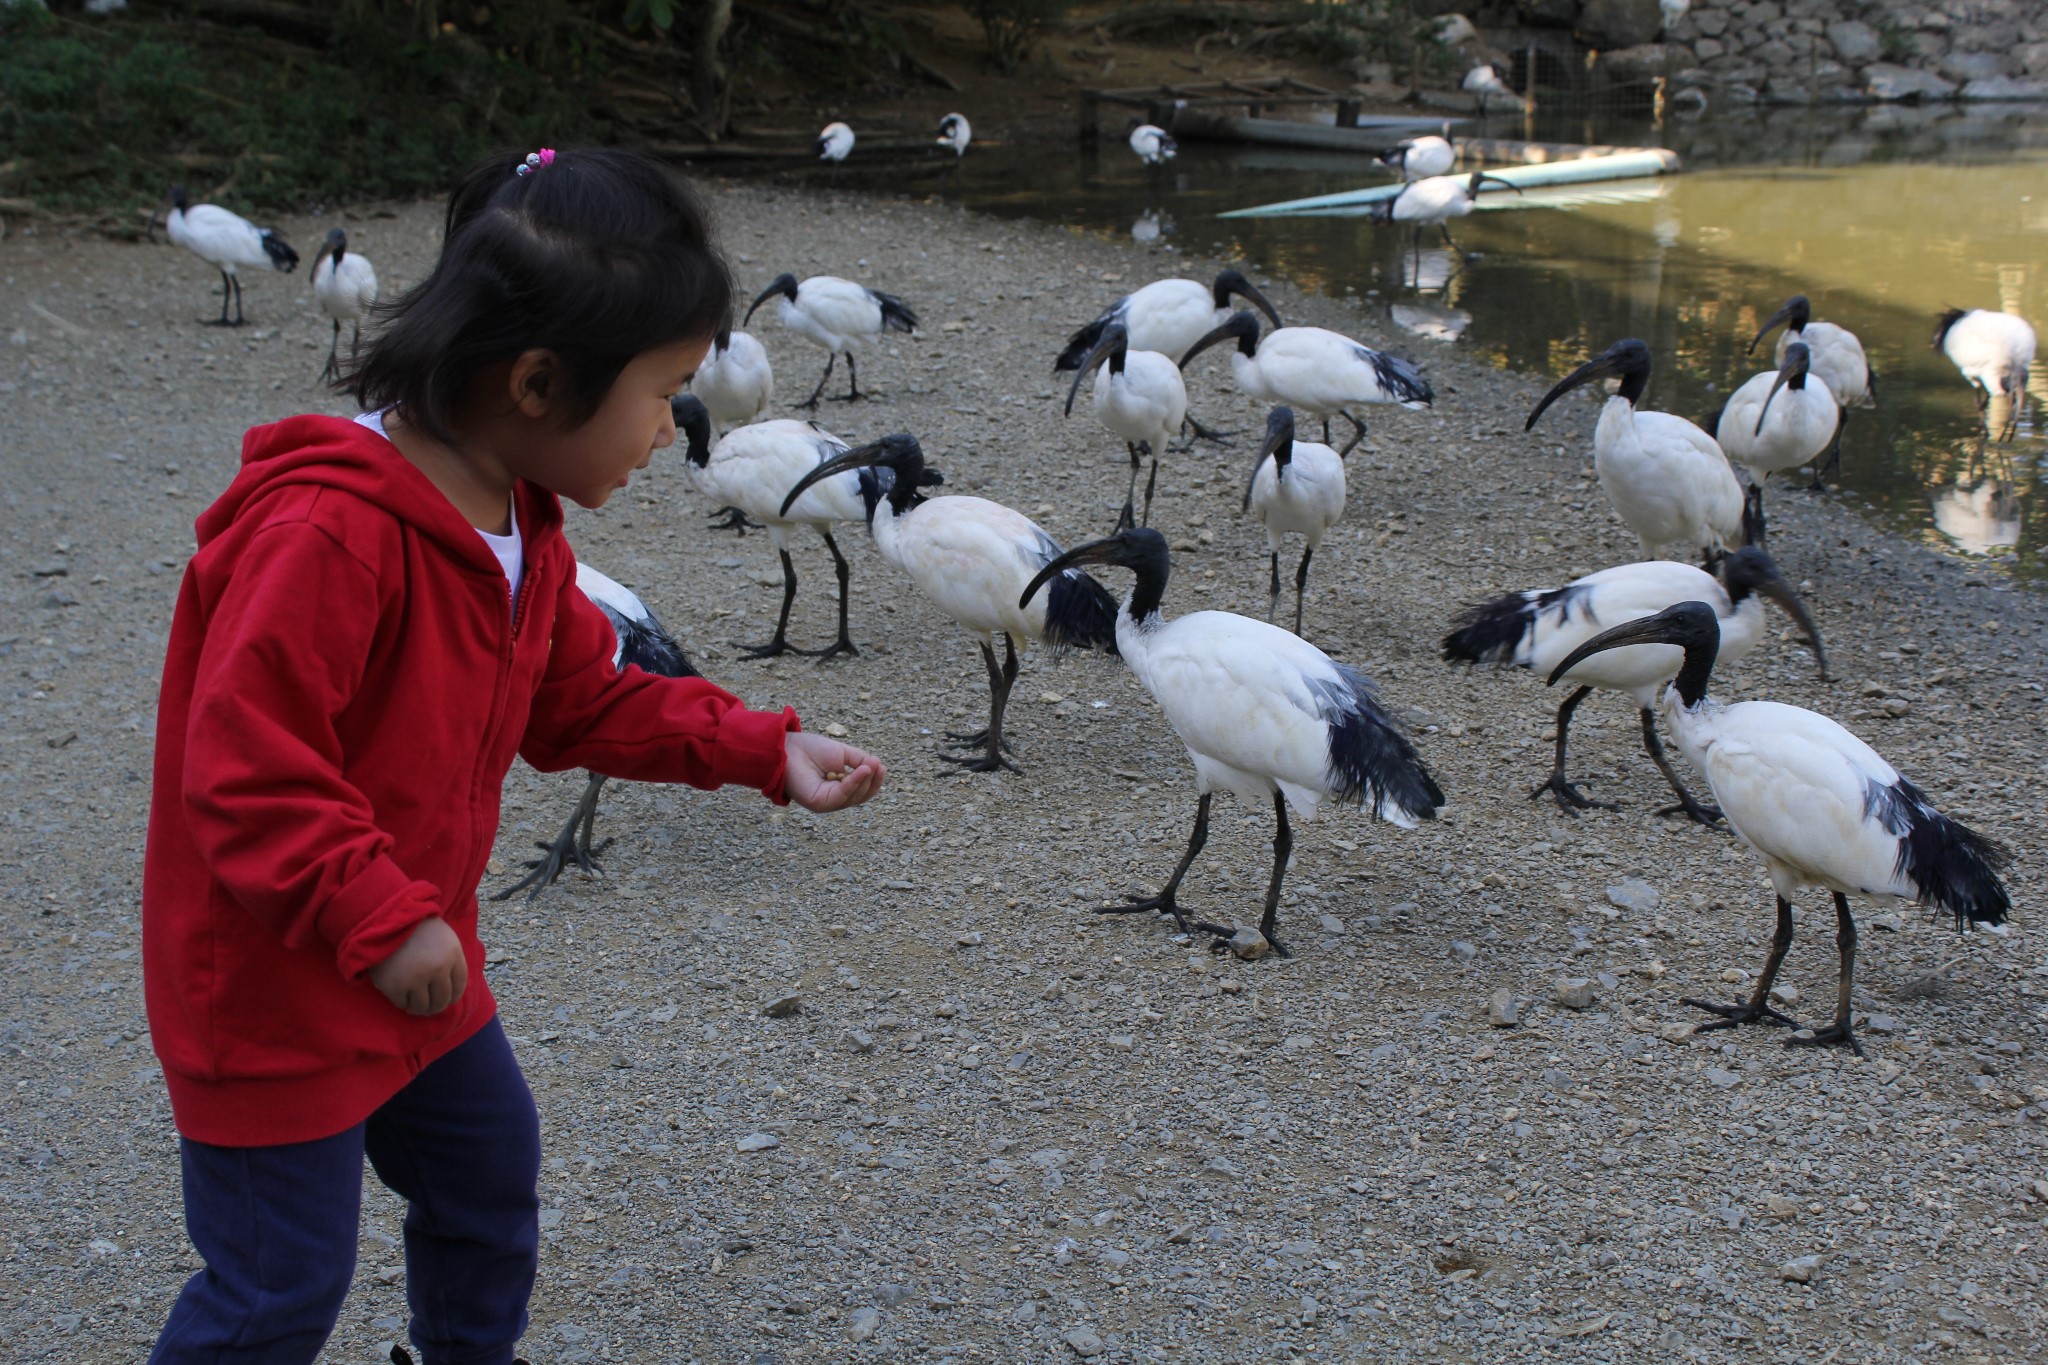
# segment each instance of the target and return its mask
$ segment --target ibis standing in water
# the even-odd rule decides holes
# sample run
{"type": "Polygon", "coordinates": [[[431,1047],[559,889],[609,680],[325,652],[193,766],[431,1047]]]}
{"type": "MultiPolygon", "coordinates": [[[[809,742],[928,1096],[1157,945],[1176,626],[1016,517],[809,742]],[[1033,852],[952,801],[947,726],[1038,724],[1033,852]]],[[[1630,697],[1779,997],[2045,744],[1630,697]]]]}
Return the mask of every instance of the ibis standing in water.
{"type": "Polygon", "coordinates": [[[1130,569],[1136,582],[1115,615],[1117,649],[1180,736],[1196,768],[1199,798],[1193,832],[1178,865],[1159,894],[1103,908],[1098,913],[1168,912],[1184,933],[1194,928],[1229,941],[1233,928],[1188,920],[1176,899],[1181,882],[1206,841],[1213,791],[1229,790],[1249,804],[1270,798],[1276,823],[1273,863],[1259,931],[1276,952],[1286,953],[1276,935],[1277,905],[1292,845],[1288,808],[1309,820],[1324,800],[1362,805],[1384,820],[1408,829],[1443,806],[1444,795],[1409,741],[1379,706],[1368,679],[1280,627],[1230,613],[1204,610],[1167,622],[1160,608],[1171,568],[1166,540],[1154,529],[1132,528],[1065,553],[1040,570],[1020,599],[1029,602],[1045,582],[1079,566],[1101,564],[1130,569]]]}
{"type": "Polygon", "coordinates": [[[1414,181],[1448,174],[1455,166],[1455,150],[1448,138],[1435,134],[1405,140],[1379,153],[1376,158],[1379,163],[1397,172],[1403,181],[1414,181]]]}
{"type": "Polygon", "coordinates": [[[2009,442],[2015,434],[2026,390],[2028,372],[2035,355],[2037,340],[2034,329],[2024,319],[2002,312],[1979,309],[1966,311],[1952,308],[1939,315],[1931,346],[1946,355],[1976,390],[1978,408],[1988,422],[1991,399],[2000,394],[2009,401],[2008,417],[1999,439],[2009,442]]]}
{"type": "Polygon", "coordinates": [[[353,365],[360,336],[360,325],[378,299],[379,285],[372,265],[365,257],[348,251],[345,230],[336,227],[328,232],[321,253],[312,266],[311,283],[319,308],[334,322],[330,350],[321,378],[326,381],[339,374],[338,343],[342,322],[352,324],[351,361],[353,365]]]}
{"type": "Polygon", "coordinates": [[[859,652],[850,640],[848,621],[850,570],[830,530],[834,523],[859,521],[865,514],[857,474],[812,488],[816,480],[805,481],[806,495],[797,507],[789,491],[815,469],[848,449],[847,443],[813,423],[784,419],[737,427],[712,444],[710,416],[702,400],[686,393],[671,400],[672,420],[686,442],[685,478],[735,519],[716,523],[724,530],[750,516],[766,526],[784,572],[784,591],[774,635],[766,644],[748,648],[743,657],[760,658],[798,652],[824,659],[859,652]],[[787,644],[786,633],[798,579],[788,547],[788,532],[797,525],[808,525],[820,535],[833,558],[838,587],[838,636],[832,645],[820,651],[797,650],[787,644]]]}
{"type": "Polygon", "coordinates": [[[1823,490],[1825,477],[1839,468],[1842,438],[1851,408],[1874,406],[1876,399],[1876,374],[1870,367],[1860,339],[1850,330],[1831,323],[1812,321],[1810,300],[1804,294],[1793,296],[1764,322],[1745,352],[1752,355],[1763,338],[1782,323],[1785,328],[1776,345],[1774,358],[1782,367],[1788,347],[1795,342],[1808,346],[1810,373],[1825,384],[1839,408],[1839,419],[1824,468],[1817,469],[1810,489],[1823,490]]]}
{"type": "Polygon", "coordinates": [[[717,433],[758,420],[770,405],[774,389],[773,370],[761,341],[744,331],[727,328],[717,333],[708,354],[689,385],[689,390],[703,402],[717,433]]]}
{"type": "MultiPolygon", "coordinates": [[[[1719,622],[1722,657],[1733,662],[1747,655],[1763,637],[1763,599],[1777,603],[1805,632],[1824,682],[1827,678],[1825,655],[1813,619],[1763,549],[1746,546],[1723,559],[1718,577],[1686,564],[1659,559],[1623,565],[1590,574],[1560,588],[1514,592],[1466,607],[1442,643],[1443,658],[1451,663],[1509,665],[1547,674],[1565,657],[1606,628],[1653,615],[1681,601],[1707,602],[1719,622]]],[[[1654,711],[1659,688],[1677,674],[1684,657],[1676,647],[1645,645],[1587,656],[1562,678],[1577,685],[1557,710],[1554,765],[1547,779],[1528,793],[1533,800],[1549,792],[1565,814],[1592,807],[1618,808],[1586,797],[1566,777],[1567,738],[1575,710],[1594,688],[1630,695],[1639,708],[1643,746],[1679,800],[1656,814],[1684,813],[1701,824],[1713,824],[1721,815],[1699,803],[1672,768],[1657,734],[1654,711]]]]}
{"type": "Polygon", "coordinates": [[[1322,418],[1324,444],[1330,442],[1329,416],[1341,415],[1356,428],[1352,437],[1337,453],[1348,454],[1366,434],[1366,425],[1348,408],[1361,404],[1392,404],[1416,410],[1433,404],[1433,388],[1408,360],[1369,348],[1346,336],[1318,327],[1279,327],[1261,338],[1256,316],[1240,310],[1196,342],[1180,360],[1183,368],[1202,352],[1224,341],[1235,341],[1231,362],[1238,388],[1253,399],[1322,418]]]}
{"type": "Polygon", "coordinates": [[[853,347],[890,331],[913,333],[919,321],[902,299],[835,276],[813,276],[799,282],[792,273],[782,273],[753,300],[743,321],[750,320],[756,309],[770,298],[778,298],[778,316],[782,325],[828,350],[828,364],[812,394],[799,407],[815,408],[840,354],[844,353],[849,363],[849,390],[842,401],[854,401],[865,397],[858,389],[853,347]]]}
{"type": "Polygon", "coordinates": [[[1342,515],[1347,495],[1344,460],[1326,444],[1296,440],[1293,412],[1283,405],[1269,413],[1267,434],[1245,493],[1243,509],[1256,515],[1265,528],[1271,557],[1268,620],[1272,620],[1281,593],[1280,552],[1283,535],[1300,534],[1306,543],[1295,575],[1297,606],[1293,633],[1302,635],[1305,585],[1311,560],[1325,533],[1342,515]]]}
{"type": "Polygon", "coordinates": [[[936,141],[938,145],[951,149],[956,154],[956,161],[963,156],[972,141],[972,129],[969,121],[963,114],[949,112],[942,120],[938,130],[936,141]]]}
{"type": "Polygon", "coordinates": [[[1470,67],[1461,83],[1462,89],[1478,98],[1482,118],[1488,114],[1489,101],[1504,101],[1519,107],[1520,101],[1491,62],[1482,62],[1470,67]]]}
{"type": "Polygon", "coordinates": [[[1799,1027],[1770,1005],[1770,993],[1792,938],[1791,897],[1804,885],[1819,885],[1833,894],[1840,976],[1833,1023],[1814,1031],[1798,1030],[1790,1043],[1841,1045],[1862,1053],[1851,1024],[1857,930],[1846,897],[1857,893],[1887,903],[1910,898],[1952,916],[1959,931],[1968,923],[2000,924],[2011,908],[2001,875],[2010,858],[2008,850],[1938,811],[1918,788],[1862,740],[1834,721],[1808,710],[1763,700],[1723,705],[1707,695],[1721,635],[1715,611],[1701,602],[1683,602],[1650,617],[1616,626],[1581,644],[1553,670],[1552,683],[1597,653],[1648,644],[1680,648],[1684,662],[1658,706],[1681,751],[1704,776],[1730,826],[1764,861],[1776,893],[1776,927],[1768,956],[1749,1001],[1731,1005],[1691,998],[1683,1002],[1720,1016],[1701,1027],[1711,1029],[1762,1021],[1799,1027]]]}
{"type": "Polygon", "coordinates": [[[1128,139],[1131,149],[1147,166],[1157,167],[1175,156],[1178,150],[1178,143],[1160,127],[1147,123],[1140,123],[1132,128],[1128,139]]]}
{"type": "Polygon", "coordinates": [[[1771,473],[1818,462],[1839,427],[1840,411],[1826,383],[1809,383],[1811,351],[1797,340],[1785,348],[1779,369],[1751,375],[1729,398],[1715,420],[1713,433],[1730,461],[1744,468],[1753,483],[1748,495],[1752,538],[1761,541],[1768,530],[1763,511],[1765,485],[1771,473]]]}
{"type": "Polygon", "coordinates": [[[1475,170],[1467,176],[1442,175],[1411,181],[1390,198],[1378,201],[1371,206],[1370,216],[1377,221],[1412,225],[1415,250],[1419,252],[1421,233],[1425,227],[1434,226],[1439,230],[1447,247],[1458,249],[1448,230],[1448,219],[1468,215],[1473,211],[1483,183],[1489,181],[1521,193],[1519,186],[1482,170],[1475,170]]]}
{"type": "Polygon", "coordinates": [[[845,161],[853,149],[856,141],[855,134],[846,123],[834,121],[825,126],[814,140],[813,146],[815,154],[822,161],[836,165],[845,161]]]}
{"type": "MultiPolygon", "coordinates": [[[[228,210],[212,204],[191,204],[184,186],[174,184],[160,209],[169,210],[162,217],[169,239],[214,267],[221,274],[223,291],[221,316],[209,325],[240,326],[244,323],[238,268],[271,268],[285,274],[297,270],[299,255],[271,229],[259,228],[228,210]],[[227,316],[230,293],[234,302],[234,318],[227,316]]],[[[157,217],[153,214],[149,230],[152,240],[157,217]]]]}
{"type": "Polygon", "coordinates": [[[1069,648],[1115,650],[1115,604],[1103,587],[1078,568],[1050,574],[1041,571],[1060,556],[1059,546],[1035,522],[1005,506],[969,495],[926,498],[920,489],[943,482],[937,471],[926,469],[920,444],[908,434],[897,434],[839,455],[814,469],[791,490],[785,509],[819,481],[865,474],[861,487],[871,534],[881,555],[908,575],[925,598],[976,638],[986,665],[990,690],[990,716],[983,731],[946,736],[965,747],[981,747],[980,755],[942,755],[967,771],[1018,770],[1006,757],[1003,724],[1008,699],[1019,669],[1018,651],[1031,641],[1042,641],[1057,651],[1069,648]],[[1048,597],[1033,605],[1031,592],[1049,576],[1056,580],[1048,597]],[[1000,636],[1005,658],[998,666],[993,643],[1000,636]]]}
{"type": "Polygon", "coordinates": [[[1680,417],[1638,408],[1651,374],[1650,350],[1640,339],[1625,339],[1584,363],[1560,381],[1539,401],[1524,423],[1530,431],[1546,409],[1564,393],[1595,380],[1617,375],[1621,387],[1603,406],[1593,434],[1596,478],[1618,515],[1639,540],[1644,558],[1654,558],[1663,547],[1680,543],[1701,554],[1709,566],[1722,552],[1745,542],[1744,491],[1719,444],[1700,427],[1680,417]]]}
{"type": "Polygon", "coordinates": [[[1121,323],[1114,322],[1103,328],[1093,349],[1084,357],[1071,384],[1065,412],[1069,417],[1083,377],[1094,374],[1092,402],[1095,415],[1111,432],[1125,439],[1130,461],[1130,479],[1117,526],[1148,523],[1160,455],[1187,415],[1187,398],[1180,368],[1164,354],[1129,348],[1127,331],[1121,323]],[[1152,460],[1142,514],[1134,519],[1135,478],[1140,467],[1139,443],[1146,445],[1152,460]]]}
{"type": "MultiPolygon", "coordinates": [[[[635,593],[581,561],[577,566],[577,588],[608,618],[616,638],[611,664],[616,671],[631,666],[661,677],[701,677],[656,616],[635,593]]],[[[525,863],[529,874],[491,897],[499,902],[530,888],[528,899],[535,899],[572,862],[588,874],[598,871],[596,858],[612,840],[592,846],[598,797],[608,778],[592,771],[571,816],[553,841],[537,845],[544,857],[525,863]]]]}

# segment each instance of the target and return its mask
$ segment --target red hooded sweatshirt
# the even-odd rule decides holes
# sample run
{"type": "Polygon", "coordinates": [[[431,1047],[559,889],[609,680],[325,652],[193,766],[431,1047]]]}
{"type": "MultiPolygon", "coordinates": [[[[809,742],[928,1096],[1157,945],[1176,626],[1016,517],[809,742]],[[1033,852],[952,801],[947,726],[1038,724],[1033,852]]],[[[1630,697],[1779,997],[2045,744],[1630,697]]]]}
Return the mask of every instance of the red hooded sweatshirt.
{"type": "Polygon", "coordinates": [[[580,767],[629,780],[746,785],[783,801],[784,739],[796,716],[751,711],[711,683],[614,669],[611,626],[579,591],[556,497],[525,483],[515,493],[526,567],[515,611],[496,555],[449,501],[381,435],[349,420],[304,415],[248,432],[240,475],[197,523],[199,549],[183,575],[161,691],[143,898],[143,943],[148,1017],[181,1134],[213,1145],[269,1145],[325,1138],[360,1122],[426,1066],[493,1018],[475,897],[497,831],[502,781],[516,752],[543,772],[580,767]],[[388,1002],[366,975],[435,914],[460,936],[469,968],[466,994],[435,1016],[411,1016],[388,1002]]]}

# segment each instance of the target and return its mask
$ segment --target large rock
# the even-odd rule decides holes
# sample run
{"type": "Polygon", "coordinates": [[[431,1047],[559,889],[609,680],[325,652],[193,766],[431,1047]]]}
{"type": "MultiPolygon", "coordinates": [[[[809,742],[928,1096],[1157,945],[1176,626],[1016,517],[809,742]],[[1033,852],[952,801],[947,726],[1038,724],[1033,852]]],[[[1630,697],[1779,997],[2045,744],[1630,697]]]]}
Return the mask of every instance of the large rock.
{"type": "Polygon", "coordinates": [[[1937,69],[1943,77],[1962,85],[1975,81],[1998,78],[2008,75],[2007,57],[2002,53],[1981,51],[1977,52],[1951,52],[1937,64],[1937,69]]]}
{"type": "Polygon", "coordinates": [[[1882,53],[1882,45],[1876,32],[1867,24],[1852,19],[1827,24],[1826,35],[1843,61],[1851,66],[1862,66],[1878,59],[1882,53]]]}
{"type": "Polygon", "coordinates": [[[1915,101],[1926,102],[1948,100],[1956,94],[1957,86],[1934,73],[1885,63],[1874,63],[1864,68],[1864,86],[1875,99],[1886,102],[1915,101]]]}
{"type": "Polygon", "coordinates": [[[1630,47],[1651,42],[1659,36],[1663,26],[1663,15],[1658,0],[1588,0],[1577,19],[1574,32],[1585,42],[1597,49],[1605,50],[1630,47]]]}
{"type": "Polygon", "coordinates": [[[2048,75],[2048,41],[2027,43],[2015,49],[2014,58],[2019,67],[2028,75],[2037,76],[2048,75]]]}
{"type": "Polygon", "coordinates": [[[1693,51],[1678,43],[1650,43],[1601,53],[1599,68],[1611,82],[1645,81],[1661,75],[1673,75],[1699,65],[1693,51]]]}
{"type": "Polygon", "coordinates": [[[1999,76],[1970,81],[1961,91],[1960,98],[1972,102],[2034,101],[2048,100],[2048,81],[2015,78],[1999,76]]]}

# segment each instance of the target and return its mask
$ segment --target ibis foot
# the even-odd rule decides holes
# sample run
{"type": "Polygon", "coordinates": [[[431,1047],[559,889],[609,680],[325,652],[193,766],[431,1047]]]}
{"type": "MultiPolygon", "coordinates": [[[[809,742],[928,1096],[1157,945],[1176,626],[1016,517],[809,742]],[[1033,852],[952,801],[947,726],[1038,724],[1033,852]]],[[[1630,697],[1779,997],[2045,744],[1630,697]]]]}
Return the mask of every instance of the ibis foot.
{"type": "Polygon", "coordinates": [[[1528,799],[1535,800],[1547,792],[1552,795],[1560,809],[1568,814],[1575,814],[1579,810],[1598,808],[1612,811],[1621,809],[1618,804],[1593,800],[1585,796],[1566,778],[1561,770],[1554,770],[1548,779],[1530,790],[1528,799]]]}
{"type": "MultiPolygon", "coordinates": [[[[1235,926],[1223,926],[1205,922],[1195,922],[1193,928],[1214,935],[1210,948],[1211,953],[1219,955],[1230,951],[1238,931],[1235,926]]],[[[1278,939],[1266,934],[1266,939],[1271,955],[1280,958],[1291,958],[1292,954],[1278,939]]]]}
{"type": "Polygon", "coordinates": [[[1221,443],[1227,442],[1236,436],[1238,432],[1215,430],[1207,427],[1191,414],[1187,414],[1186,421],[1195,439],[1221,443]]]}
{"type": "MultiPolygon", "coordinates": [[[[984,728],[974,732],[944,732],[944,738],[957,742],[957,747],[985,749],[988,743],[988,729],[984,728]]],[[[1014,753],[1013,749],[1007,740],[999,740],[1001,751],[1005,753],[1014,753]]]]}
{"type": "Polygon", "coordinates": [[[942,753],[937,755],[941,761],[956,765],[956,774],[993,772],[999,769],[1022,775],[1022,770],[998,752],[984,752],[980,755],[957,755],[942,753]]]}
{"type": "Polygon", "coordinates": [[[1723,819],[1723,813],[1716,807],[1702,804],[1688,794],[1683,800],[1657,809],[1655,814],[1661,817],[1668,816],[1682,812],[1698,824],[1711,827],[1723,819]]]}
{"type": "Polygon", "coordinates": [[[1697,1026],[1697,1031],[1711,1031],[1760,1022],[1795,1029],[1804,1027],[1795,1020],[1768,1006],[1753,1002],[1742,1004],[1726,1004],[1686,996],[1679,1003],[1719,1016],[1714,1020],[1697,1026]]]}
{"type": "Polygon", "coordinates": [[[841,656],[858,657],[861,651],[849,640],[843,638],[818,651],[796,651],[800,653],[809,653],[821,665],[841,656]]]}
{"type": "Polygon", "coordinates": [[[742,536],[750,529],[764,529],[761,523],[754,522],[747,517],[743,510],[736,506],[729,505],[719,508],[708,520],[708,529],[715,531],[722,530],[731,530],[742,536]]]}
{"type": "Polygon", "coordinates": [[[1784,1041],[1789,1046],[1840,1046],[1848,1048],[1858,1057],[1866,1055],[1848,1022],[1839,1021],[1818,1031],[1802,1029],[1784,1041]]]}
{"type": "Polygon", "coordinates": [[[541,892],[554,883],[571,862],[589,876],[603,876],[598,856],[614,841],[608,837],[593,847],[577,837],[576,828],[580,821],[573,819],[553,843],[535,843],[545,856],[522,863],[529,871],[521,880],[492,895],[492,901],[504,901],[526,889],[528,901],[536,900],[541,892]]]}
{"type": "Polygon", "coordinates": [[[735,643],[735,647],[741,650],[739,658],[747,660],[779,657],[785,655],[812,657],[828,652],[824,650],[806,650],[789,645],[784,638],[778,636],[765,644],[756,646],[746,646],[735,643]]]}
{"type": "MultiPolygon", "coordinates": [[[[1180,932],[1191,934],[1198,929],[1215,934],[1219,927],[1206,924],[1192,924],[1186,919],[1173,894],[1168,892],[1151,896],[1126,896],[1124,903],[1095,907],[1093,914],[1123,914],[1164,913],[1172,916],[1180,932]]],[[[1235,930],[1223,930],[1227,938],[1235,930]]]]}

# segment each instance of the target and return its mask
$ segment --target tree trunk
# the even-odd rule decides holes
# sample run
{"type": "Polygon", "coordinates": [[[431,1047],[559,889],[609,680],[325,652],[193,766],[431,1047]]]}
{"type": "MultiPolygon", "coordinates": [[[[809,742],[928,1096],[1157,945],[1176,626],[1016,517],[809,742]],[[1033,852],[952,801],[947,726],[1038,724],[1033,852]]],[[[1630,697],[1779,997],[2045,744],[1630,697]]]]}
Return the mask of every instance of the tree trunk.
{"type": "Polygon", "coordinates": [[[715,141],[724,133],[727,121],[725,101],[723,97],[724,69],[718,52],[732,20],[733,0],[702,0],[697,31],[693,42],[691,95],[695,109],[695,121],[705,138],[715,141]]]}

